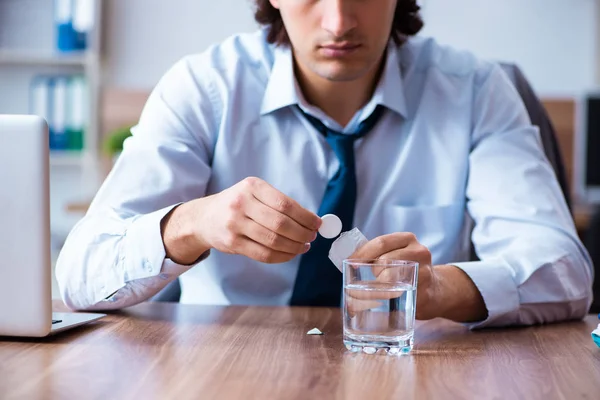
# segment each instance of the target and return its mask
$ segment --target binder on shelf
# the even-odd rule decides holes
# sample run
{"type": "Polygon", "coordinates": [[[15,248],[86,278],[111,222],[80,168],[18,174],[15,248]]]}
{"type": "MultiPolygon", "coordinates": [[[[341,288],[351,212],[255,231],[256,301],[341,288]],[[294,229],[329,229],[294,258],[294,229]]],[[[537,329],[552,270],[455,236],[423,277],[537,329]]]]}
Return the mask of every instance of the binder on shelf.
{"type": "Polygon", "coordinates": [[[72,76],[69,80],[68,87],[67,102],[69,113],[66,127],[67,129],[67,134],[68,148],[71,150],[82,150],[84,145],[84,134],[87,117],[86,109],[87,88],[85,83],[85,79],[81,76],[72,76]]]}
{"type": "Polygon", "coordinates": [[[75,0],[74,10],[73,26],[76,32],[77,32],[83,37],[83,49],[89,48],[89,38],[94,27],[95,13],[95,1],[101,1],[99,0],[75,0]]]}
{"type": "Polygon", "coordinates": [[[68,150],[68,141],[66,128],[67,114],[67,89],[68,79],[65,77],[56,77],[52,79],[52,101],[51,105],[53,129],[50,138],[50,150],[68,150]]]}
{"type": "Polygon", "coordinates": [[[57,47],[59,51],[66,51],[81,50],[83,38],[79,37],[73,26],[73,10],[74,0],[55,0],[55,19],[57,39],[57,47]]]}
{"type": "Polygon", "coordinates": [[[87,85],[83,76],[79,75],[63,76],[40,76],[33,78],[31,85],[31,113],[43,117],[49,124],[49,147],[51,151],[82,151],[84,147],[85,130],[88,118],[87,111],[87,85]]]}
{"type": "Polygon", "coordinates": [[[86,50],[88,46],[88,38],[93,27],[94,23],[94,0],[55,0],[55,19],[57,38],[57,49],[64,52],[86,50]]]}

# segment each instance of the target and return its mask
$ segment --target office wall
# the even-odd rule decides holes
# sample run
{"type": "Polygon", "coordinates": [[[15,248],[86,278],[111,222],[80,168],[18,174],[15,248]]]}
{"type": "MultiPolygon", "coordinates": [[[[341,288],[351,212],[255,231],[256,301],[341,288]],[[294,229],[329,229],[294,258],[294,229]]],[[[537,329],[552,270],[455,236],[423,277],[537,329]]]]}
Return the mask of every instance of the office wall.
{"type": "MultiPolygon", "coordinates": [[[[427,25],[424,34],[436,37],[441,42],[457,47],[471,50],[482,57],[516,62],[523,68],[540,94],[555,95],[571,95],[600,82],[600,34],[600,0],[421,0],[427,25]]],[[[253,20],[251,6],[253,0],[222,0],[218,2],[202,0],[106,0],[106,28],[107,78],[109,84],[130,88],[150,89],[168,67],[183,55],[199,51],[235,32],[255,30],[256,26],[253,20]]]]}
{"type": "Polygon", "coordinates": [[[197,0],[105,0],[105,38],[107,59],[106,66],[108,84],[126,88],[147,89],[153,87],[162,74],[181,57],[187,54],[203,51],[211,44],[222,40],[236,32],[251,32],[257,29],[252,13],[251,0],[221,0],[217,1],[197,0]]]}
{"type": "Polygon", "coordinates": [[[542,95],[572,95],[599,83],[598,73],[600,61],[598,57],[600,50],[600,0],[453,0],[423,0],[423,4],[426,27],[424,34],[433,36],[442,42],[461,48],[468,49],[485,58],[518,62],[537,89],[542,95]]]}

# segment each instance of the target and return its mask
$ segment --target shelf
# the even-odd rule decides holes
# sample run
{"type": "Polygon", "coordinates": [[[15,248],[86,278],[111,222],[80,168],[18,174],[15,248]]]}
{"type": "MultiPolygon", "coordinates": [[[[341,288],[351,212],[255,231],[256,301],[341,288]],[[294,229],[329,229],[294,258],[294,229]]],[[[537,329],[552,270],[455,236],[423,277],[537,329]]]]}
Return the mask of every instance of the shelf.
{"type": "Polygon", "coordinates": [[[87,117],[83,149],[78,151],[50,151],[49,160],[50,172],[58,177],[76,181],[72,188],[66,184],[61,190],[76,191],[82,183],[95,186],[99,161],[98,146],[100,141],[101,109],[101,93],[104,78],[101,67],[102,55],[102,14],[105,0],[88,0],[94,4],[93,28],[86,37],[87,48],[79,51],[61,52],[57,47],[57,28],[55,20],[56,11],[54,1],[42,0],[0,0],[0,113],[17,114],[29,114],[32,110],[33,97],[31,88],[33,80],[38,76],[59,76],[74,75],[83,76],[86,81],[86,98],[84,111],[87,117]]]}
{"type": "Polygon", "coordinates": [[[64,166],[73,167],[82,166],[84,162],[85,158],[83,151],[50,151],[50,166],[64,166]]]}
{"type": "Polygon", "coordinates": [[[37,51],[25,50],[18,50],[0,49],[0,64],[19,65],[46,66],[85,66],[92,61],[93,55],[88,52],[82,52],[64,53],[37,51]]]}

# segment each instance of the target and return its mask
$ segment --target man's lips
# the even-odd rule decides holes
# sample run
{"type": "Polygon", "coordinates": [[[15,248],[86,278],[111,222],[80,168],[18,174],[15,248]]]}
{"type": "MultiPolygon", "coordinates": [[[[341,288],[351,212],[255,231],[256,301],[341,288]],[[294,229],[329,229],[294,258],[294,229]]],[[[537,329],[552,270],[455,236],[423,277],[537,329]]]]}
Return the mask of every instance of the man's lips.
{"type": "Polygon", "coordinates": [[[320,50],[326,55],[332,57],[338,57],[347,55],[353,52],[359,48],[361,44],[351,43],[341,43],[337,44],[332,44],[320,46],[320,50]]]}

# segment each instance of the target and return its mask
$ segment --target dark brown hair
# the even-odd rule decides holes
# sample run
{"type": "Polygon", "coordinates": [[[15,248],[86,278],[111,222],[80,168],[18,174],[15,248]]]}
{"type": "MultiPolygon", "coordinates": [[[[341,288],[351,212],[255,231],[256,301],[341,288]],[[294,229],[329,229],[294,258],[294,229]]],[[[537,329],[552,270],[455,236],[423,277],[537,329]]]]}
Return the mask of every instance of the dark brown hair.
{"type": "MultiPolygon", "coordinates": [[[[421,30],[424,25],[419,13],[421,7],[417,4],[417,0],[398,0],[391,32],[391,37],[397,44],[401,44],[407,36],[415,35],[421,30]]],[[[284,45],[288,45],[290,42],[282,19],[279,10],[273,7],[268,0],[255,0],[256,4],[255,19],[259,24],[267,26],[269,29],[267,39],[269,43],[274,43],[284,45]]]]}

